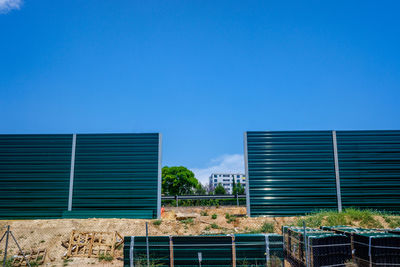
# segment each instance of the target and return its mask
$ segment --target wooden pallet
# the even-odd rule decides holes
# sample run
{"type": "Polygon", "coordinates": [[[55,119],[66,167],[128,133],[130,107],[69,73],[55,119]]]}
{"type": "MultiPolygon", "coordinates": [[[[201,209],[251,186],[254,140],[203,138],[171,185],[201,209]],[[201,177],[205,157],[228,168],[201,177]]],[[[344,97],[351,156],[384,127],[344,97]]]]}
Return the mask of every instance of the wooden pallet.
{"type": "Polygon", "coordinates": [[[119,233],[115,232],[88,232],[72,231],[70,237],[68,244],[68,249],[66,257],[89,257],[97,258],[101,255],[107,255],[114,256],[115,248],[123,244],[123,237],[119,233]]]}
{"type": "MultiPolygon", "coordinates": [[[[30,264],[35,263],[38,265],[39,265],[43,264],[46,256],[47,250],[45,249],[41,249],[37,250],[32,250],[29,252],[25,253],[25,257],[29,262],[30,264]]],[[[12,266],[17,267],[24,266],[28,266],[21,253],[20,253],[13,259],[12,264],[12,266]]]]}

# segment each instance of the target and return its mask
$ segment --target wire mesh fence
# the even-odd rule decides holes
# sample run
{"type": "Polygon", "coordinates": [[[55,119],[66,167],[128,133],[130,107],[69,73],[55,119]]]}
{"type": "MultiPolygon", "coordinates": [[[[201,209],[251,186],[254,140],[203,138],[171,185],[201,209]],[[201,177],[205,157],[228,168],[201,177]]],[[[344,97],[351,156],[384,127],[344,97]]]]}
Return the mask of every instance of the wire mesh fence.
{"type": "MultiPolygon", "coordinates": [[[[127,243],[127,237],[135,239],[134,266],[147,266],[146,225],[149,238],[149,266],[171,266],[171,246],[172,244],[174,266],[199,266],[199,252],[201,252],[202,266],[280,266],[344,266],[400,266],[400,230],[367,229],[344,226],[340,227],[324,227],[320,229],[305,228],[292,226],[280,228],[290,222],[289,218],[280,220],[276,218],[248,218],[243,215],[231,213],[218,213],[217,218],[208,210],[201,209],[195,218],[188,217],[158,220],[104,219],[90,219],[34,220],[0,221],[0,239],[7,231],[6,225],[11,225],[11,230],[16,242],[9,236],[5,266],[27,266],[24,253],[31,266],[123,266],[130,257],[126,250],[131,240],[127,243]],[[204,242],[192,236],[210,236],[208,240],[204,242]],[[274,233],[282,234],[281,241],[273,240],[274,233]],[[212,260],[219,256],[223,257],[222,261],[212,260]],[[23,253],[18,249],[19,245],[23,253]]],[[[0,264],[2,264],[5,254],[5,236],[0,243],[0,264]]]]}

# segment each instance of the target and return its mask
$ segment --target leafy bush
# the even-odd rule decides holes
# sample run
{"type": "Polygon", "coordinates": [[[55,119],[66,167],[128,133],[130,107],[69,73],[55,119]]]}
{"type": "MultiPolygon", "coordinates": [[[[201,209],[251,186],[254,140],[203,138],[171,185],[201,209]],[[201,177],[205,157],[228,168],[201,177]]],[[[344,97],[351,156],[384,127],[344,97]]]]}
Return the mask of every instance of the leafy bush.
{"type": "Polygon", "coordinates": [[[215,218],[216,220],[218,215],[214,213],[215,214],[212,214],[211,218],[215,220],[215,218]]]}

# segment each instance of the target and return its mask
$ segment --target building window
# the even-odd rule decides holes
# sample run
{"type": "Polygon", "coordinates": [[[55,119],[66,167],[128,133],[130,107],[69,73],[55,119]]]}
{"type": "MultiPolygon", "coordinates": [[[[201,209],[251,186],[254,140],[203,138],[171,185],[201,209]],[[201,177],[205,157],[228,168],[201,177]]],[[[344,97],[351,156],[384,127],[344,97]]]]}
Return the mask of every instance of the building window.
{"type": "Polygon", "coordinates": [[[214,179],[214,182],[217,183],[217,179],[214,179]]]}
{"type": "Polygon", "coordinates": [[[223,177],[229,177],[231,175],[223,175],[223,177]]]}
{"type": "Polygon", "coordinates": [[[240,175],[237,175],[237,178],[240,178],[240,175]]]}
{"type": "Polygon", "coordinates": [[[214,174],[214,178],[217,178],[217,175],[214,174]]]}

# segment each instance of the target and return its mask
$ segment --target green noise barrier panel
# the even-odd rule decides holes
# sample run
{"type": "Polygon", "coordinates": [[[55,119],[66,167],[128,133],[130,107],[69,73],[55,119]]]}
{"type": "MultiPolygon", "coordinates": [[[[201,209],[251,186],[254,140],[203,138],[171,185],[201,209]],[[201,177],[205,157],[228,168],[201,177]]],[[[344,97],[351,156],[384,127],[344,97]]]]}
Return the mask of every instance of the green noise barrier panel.
{"type": "Polygon", "coordinates": [[[247,176],[249,198],[247,202],[249,216],[274,215],[292,215],[308,213],[316,209],[329,209],[336,208],[337,201],[336,197],[334,159],[331,133],[327,131],[303,132],[247,132],[247,147],[247,176]]]}
{"type": "MultiPolygon", "coordinates": [[[[191,266],[236,266],[240,267],[251,266],[266,266],[266,262],[275,264],[271,266],[283,266],[283,239],[281,235],[273,234],[241,234],[224,236],[222,235],[197,236],[164,236],[148,237],[149,257],[150,266],[174,266],[178,267],[191,266]]],[[[147,248],[146,237],[142,236],[128,236],[124,238],[124,267],[147,266],[147,248]]]]}
{"type": "Polygon", "coordinates": [[[137,217],[152,218],[157,217],[158,189],[159,134],[82,134],[77,136],[72,210],[79,217],[85,217],[85,211],[98,211],[100,218],[109,211],[118,211],[121,218],[133,218],[137,217]]]}
{"type": "Polygon", "coordinates": [[[7,219],[53,218],[61,218],[63,211],[67,209],[71,158],[72,135],[0,135],[0,219],[7,219]]]}
{"type": "Polygon", "coordinates": [[[245,152],[247,184],[247,212],[249,216],[280,216],[301,215],[323,209],[330,209],[341,210],[348,207],[375,209],[400,212],[400,146],[400,131],[269,131],[265,132],[245,132],[245,152]]]}
{"type": "Polygon", "coordinates": [[[400,212],[400,131],[337,131],[338,150],[338,154],[340,170],[340,177],[341,191],[343,207],[356,207],[400,212]]]}
{"type": "Polygon", "coordinates": [[[155,218],[159,216],[161,201],[161,151],[161,138],[159,133],[141,134],[65,134],[47,135],[43,134],[31,135],[0,135],[0,219],[69,218],[155,218]]]}

